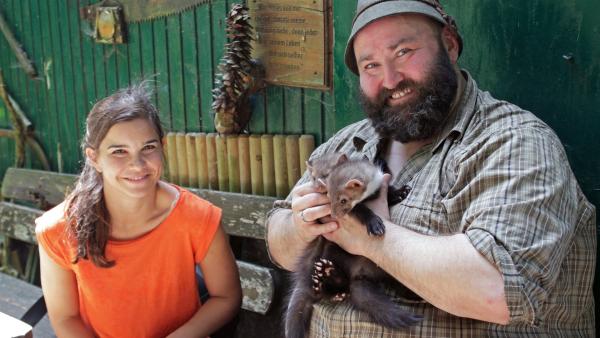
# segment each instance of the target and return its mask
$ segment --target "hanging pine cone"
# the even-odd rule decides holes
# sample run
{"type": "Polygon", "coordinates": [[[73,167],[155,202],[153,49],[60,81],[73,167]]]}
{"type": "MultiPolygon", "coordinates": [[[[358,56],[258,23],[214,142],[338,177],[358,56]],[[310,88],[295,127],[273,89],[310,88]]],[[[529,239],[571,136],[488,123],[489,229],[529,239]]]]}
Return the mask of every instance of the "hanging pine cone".
{"type": "Polygon", "coordinates": [[[225,134],[239,133],[248,123],[251,113],[251,109],[248,99],[251,94],[258,89],[257,83],[262,81],[260,67],[256,61],[251,59],[252,27],[249,22],[248,8],[240,4],[234,4],[227,18],[227,35],[230,41],[225,46],[225,52],[218,67],[219,73],[216,77],[216,87],[213,91],[213,101],[212,108],[215,113],[214,121],[216,130],[220,133],[225,134]]]}

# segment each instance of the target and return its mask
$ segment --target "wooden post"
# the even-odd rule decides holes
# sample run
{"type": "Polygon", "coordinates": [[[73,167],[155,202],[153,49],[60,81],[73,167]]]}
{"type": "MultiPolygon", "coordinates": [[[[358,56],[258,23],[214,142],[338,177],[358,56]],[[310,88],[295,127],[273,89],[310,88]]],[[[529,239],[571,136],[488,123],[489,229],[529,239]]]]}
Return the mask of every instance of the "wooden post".
{"type": "Polygon", "coordinates": [[[177,165],[177,155],[176,138],[176,134],[170,131],[167,135],[167,157],[169,177],[169,181],[175,184],[179,184],[179,177],[177,165]]]}
{"type": "Polygon", "coordinates": [[[250,149],[250,164],[251,178],[252,194],[257,195],[263,195],[264,191],[263,182],[263,159],[261,149],[261,135],[252,135],[249,137],[250,149]]]}
{"type": "Polygon", "coordinates": [[[288,190],[289,192],[293,188],[300,177],[301,173],[300,168],[299,145],[299,137],[296,135],[290,135],[286,137],[285,142],[287,170],[288,190]]]}
{"type": "Polygon", "coordinates": [[[218,182],[219,190],[224,191],[228,191],[229,187],[228,181],[228,177],[227,148],[226,137],[223,135],[217,135],[215,139],[216,143],[217,166],[218,174],[218,182]]]}
{"type": "Polygon", "coordinates": [[[197,165],[198,173],[198,184],[199,188],[208,189],[208,161],[207,157],[206,134],[204,133],[196,133],[195,136],[195,141],[196,155],[198,163],[197,165]]]}
{"type": "Polygon", "coordinates": [[[300,160],[301,176],[306,170],[306,162],[314,150],[315,146],[315,143],[313,135],[301,135],[299,139],[299,152],[300,160]]]}
{"type": "Polygon", "coordinates": [[[238,144],[238,137],[235,135],[229,135],[226,137],[227,151],[228,177],[229,183],[229,192],[240,192],[240,166],[238,144]]]}
{"type": "Polygon", "coordinates": [[[198,187],[198,171],[197,166],[198,164],[196,155],[196,151],[194,135],[196,135],[192,133],[185,134],[185,139],[187,155],[186,160],[187,160],[187,164],[189,179],[189,187],[198,187]]]}
{"type": "Polygon", "coordinates": [[[208,185],[209,189],[215,190],[219,190],[218,183],[218,176],[216,146],[216,133],[209,133],[206,137],[207,160],[208,176],[208,185]]]}
{"type": "Polygon", "coordinates": [[[239,165],[240,181],[240,189],[241,193],[248,194],[252,194],[251,183],[250,155],[249,144],[249,135],[239,135],[238,138],[239,165]]]}
{"type": "Polygon", "coordinates": [[[275,188],[275,173],[274,169],[273,148],[273,136],[269,135],[262,135],[261,140],[262,166],[263,179],[264,195],[269,196],[275,196],[276,189],[275,188]]]}
{"type": "Polygon", "coordinates": [[[276,197],[282,198],[286,196],[289,190],[288,187],[286,155],[285,152],[286,147],[285,144],[285,135],[275,135],[273,138],[273,154],[275,177],[276,197]]]}
{"type": "Polygon", "coordinates": [[[182,186],[189,186],[189,176],[187,162],[186,157],[187,153],[186,148],[185,135],[183,132],[179,132],[176,136],[177,167],[179,172],[179,180],[178,184],[182,186]]]}

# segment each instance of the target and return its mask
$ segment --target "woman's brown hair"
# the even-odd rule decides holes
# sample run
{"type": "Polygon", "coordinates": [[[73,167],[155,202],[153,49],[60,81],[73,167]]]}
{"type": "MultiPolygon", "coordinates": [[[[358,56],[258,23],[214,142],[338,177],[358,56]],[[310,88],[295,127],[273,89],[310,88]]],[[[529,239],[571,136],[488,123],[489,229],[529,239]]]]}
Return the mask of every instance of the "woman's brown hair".
{"type": "Polygon", "coordinates": [[[122,89],[96,103],[88,115],[86,122],[86,132],[81,145],[85,159],[84,166],[74,189],[67,197],[66,219],[69,233],[76,240],[77,250],[73,263],[77,263],[79,259],[90,259],[98,267],[110,267],[114,265],[115,261],[109,261],[105,255],[105,249],[110,233],[110,219],[104,199],[102,177],[92,165],[85,155],[86,147],[97,151],[102,141],[112,126],[118,123],[139,119],[147,119],[151,124],[162,141],[164,134],[157,110],[151,102],[152,93],[148,88],[148,81],[122,89]]]}

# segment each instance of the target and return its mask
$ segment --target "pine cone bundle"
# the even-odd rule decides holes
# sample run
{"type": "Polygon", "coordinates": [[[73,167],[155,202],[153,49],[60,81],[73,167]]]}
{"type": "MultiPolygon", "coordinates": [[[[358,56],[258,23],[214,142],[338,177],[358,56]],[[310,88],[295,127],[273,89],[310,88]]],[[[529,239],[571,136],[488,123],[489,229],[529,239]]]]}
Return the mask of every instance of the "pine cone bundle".
{"type": "Polygon", "coordinates": [[[251,91],[255,90],[257,79],[255,75],[258,64],[251,57],[252,27],[249,22],[248,8],[240,4],[234,4],[227,18],[227,35],[230,41],[225,46],[225,51],[218,68],[220,73],[216,77],[216,87],[213,91],[213,101],[212,108],[215,113],[214,121],[216,130],[220,133],[225,134],[239,133],[247,124],[250,118],[251,110],[248,100],[251,91]]]}

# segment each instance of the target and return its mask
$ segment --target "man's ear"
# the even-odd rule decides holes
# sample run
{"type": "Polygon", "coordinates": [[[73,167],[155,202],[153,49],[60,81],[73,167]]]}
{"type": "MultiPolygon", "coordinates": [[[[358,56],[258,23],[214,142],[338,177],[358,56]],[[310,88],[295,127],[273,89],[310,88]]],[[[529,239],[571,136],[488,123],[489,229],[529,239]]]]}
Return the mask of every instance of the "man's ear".
{"type": "Polygon", "coordinates": [[[96,170],[96,171],[100,173],[102,172],[97,162],[97,154],[95,150],[91,148],[87,147],[85,150],[85,153],[87,160],[96,170]]]}
{"type": "Polygon", "coordinates": [[[441,36],[444,48],[445,48],[450,59],[453,64],[456,64],[459,56],[459,48],[460,48],[458,40],[456,33],[450,26],[446,25],[442,30],[441,36]]]}

